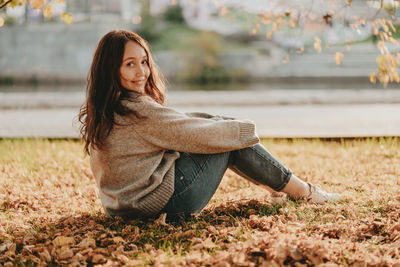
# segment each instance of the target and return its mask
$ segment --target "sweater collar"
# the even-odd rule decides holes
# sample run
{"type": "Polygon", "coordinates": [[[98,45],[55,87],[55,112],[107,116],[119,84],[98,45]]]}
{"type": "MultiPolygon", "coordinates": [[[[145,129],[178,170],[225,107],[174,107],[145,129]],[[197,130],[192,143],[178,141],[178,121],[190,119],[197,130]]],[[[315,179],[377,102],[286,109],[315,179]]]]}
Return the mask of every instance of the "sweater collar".
{"type": "Polygon", "coordinates": [[[125,92],[129,98],[135,98],[143,95],[143,94],[130,90],[125,90],[125,92]]]}

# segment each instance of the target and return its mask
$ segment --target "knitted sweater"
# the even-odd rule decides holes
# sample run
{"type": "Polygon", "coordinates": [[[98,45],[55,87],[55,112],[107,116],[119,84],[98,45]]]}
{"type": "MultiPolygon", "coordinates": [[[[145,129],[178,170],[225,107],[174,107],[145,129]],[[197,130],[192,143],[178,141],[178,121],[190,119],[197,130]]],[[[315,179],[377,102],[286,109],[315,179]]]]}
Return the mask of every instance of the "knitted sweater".
{"type": "Polygon", "coordinates": [[[90,155],[90,165],[99,189],[99,194],[106,214],[126,217],[155,216],[166,204],[174,192],[174,174],[175,160],[180,156],[179,151],[184,152],[206,154],[219,153],[244,148],[257,143],[259,139],[255,131],[255,125],[251,121],[230,119],[216,120],[209,119],[211,115],[200,113],[185,114],[168,107],[159,104],[149,97],[130,91],[130,99],[122,100],[122,105],[145,117],[140,119],[132,115],[121,116],[115,113],[115,123],[101,150],[92,148],[90,155]]]}

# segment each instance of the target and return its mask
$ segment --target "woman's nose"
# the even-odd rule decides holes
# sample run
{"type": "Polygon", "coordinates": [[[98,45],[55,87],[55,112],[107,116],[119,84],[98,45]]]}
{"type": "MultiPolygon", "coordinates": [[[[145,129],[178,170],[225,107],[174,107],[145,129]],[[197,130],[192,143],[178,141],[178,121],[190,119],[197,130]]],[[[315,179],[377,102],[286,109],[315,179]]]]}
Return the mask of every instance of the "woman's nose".
{"type": "Polygon", "coordinates": [[[138,70],[137,71],[137,76],[143,76],[145,74],[145,70],[143,66],[139,66],[138,70]]]}

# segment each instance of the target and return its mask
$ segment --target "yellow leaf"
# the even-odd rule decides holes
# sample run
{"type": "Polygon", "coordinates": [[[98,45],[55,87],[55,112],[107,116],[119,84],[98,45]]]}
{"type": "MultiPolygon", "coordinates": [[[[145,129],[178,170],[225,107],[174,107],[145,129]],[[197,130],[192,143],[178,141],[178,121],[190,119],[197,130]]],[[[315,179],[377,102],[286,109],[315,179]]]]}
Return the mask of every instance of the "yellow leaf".
{"type": "Polygon", "coordinates": [[[219,16],[221,17],[229,13],[229,11],[226,7],[222,7],[219,12],[219,16]]]}
{"type": "Polygon", "coordinates": [[[73,22],[73,16],[70,14],[65,12],[61,14],[61,18],[64,22],[68,24],[72,24],[73,22]]]}
{"type": "Polygon", "coordinates": [[[304,47],[301,47],[301,48],[297,50],[297,52],[298,54],[302,54],[304,51],[304,47]]]}
{"type": "Polygon", "coordinates": [[[51,18],[54,6],[49,4],[43,9],[43,16],[47,18],[51,18]]]}
{"type": "Polygon", "coordinates": [[[5,21],[4,22],[4,18],[0,17],[0,27],[2,27],[3,26],[5,21]]]}
{"type": "Polygon", "coordinates": [[[321,51],[321,42],[320,38],[316,36],[314,39],[315,39],[314,45],[314,49],[320,53],[321,51]]]}
{"type": "Polygon", "coordinates": [[[29,1],[32,8],[36,9],[41,10],[46,3],[46,0],[31,0],[29,1]]]}
{"type": "Polygon", "coordinates": [[[340,52],[336,52],[334,58],[337,65],[338,65],[340,64],[342,60],[344,55],[342,55],[344,54],[340,52]]]}
{"type": "Polygon", "coordinates": [[[369,78],[370,82],[375,84],[376,82],[376,78],[377,78],[375,73],[371,73],[369,76],[369,78]]]}
{"type": "Polygon", "coordinates": [[[64,4],[65,1],[63,0],[55,0],[53,1],[59,4],[64,4]]]}
{"type": "Polygon", "coordinates": [[[388,52],[388,50],[386,46],[384,41],[381,40],[377,42],[377,46],[381,53],[382,54],[384,54],[388,52]]]}

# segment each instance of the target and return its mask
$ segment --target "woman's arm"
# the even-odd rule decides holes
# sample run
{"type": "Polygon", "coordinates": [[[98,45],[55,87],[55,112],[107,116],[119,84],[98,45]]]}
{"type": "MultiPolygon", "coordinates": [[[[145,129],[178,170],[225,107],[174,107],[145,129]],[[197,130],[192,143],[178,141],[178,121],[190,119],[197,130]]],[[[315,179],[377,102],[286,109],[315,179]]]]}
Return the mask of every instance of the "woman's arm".
{"type": "Polygon", "coordinates": [[[201,153],[205,154],[218,153],[239,149],[255,144],[259,141],[256,131],[254,123],[248,120],[215,120],[204,118],[192,117],[168,107],[162,106],[147,96],[141,103],[128,102],[127,106],[137,111],[148,119],[135,120],[133,125],[134,129],[144,140],[167,150],[171,150],[194,153],[201,153]]]}

